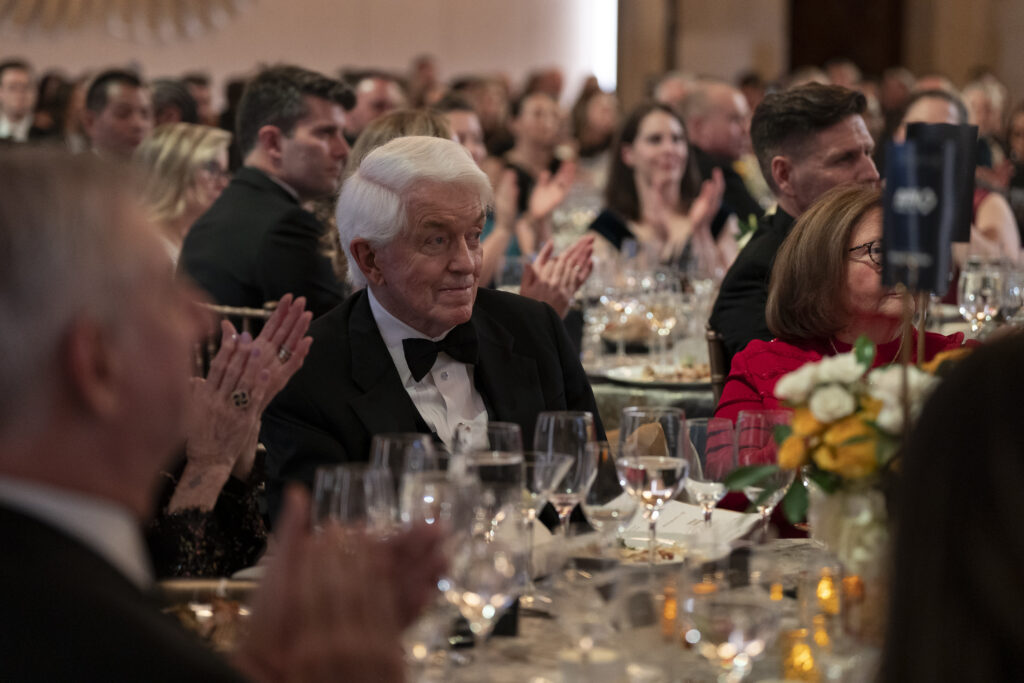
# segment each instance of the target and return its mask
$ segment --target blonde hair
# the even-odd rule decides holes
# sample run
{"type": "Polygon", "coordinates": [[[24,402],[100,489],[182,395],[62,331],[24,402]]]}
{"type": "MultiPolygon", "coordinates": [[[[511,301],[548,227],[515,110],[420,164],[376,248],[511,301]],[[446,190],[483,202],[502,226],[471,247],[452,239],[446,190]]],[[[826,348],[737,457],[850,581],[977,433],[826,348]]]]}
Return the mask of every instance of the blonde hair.
{"type": "Polygon", "coordinates": [[[452,140],[453,134],[445,114],[430,109],[399,109],[380,116],[368,124],[360,134],[353,146],[346,162],[346,178],[353,175],[366,155],[373,150],[398,137],[413,136],[426,136],[452,140]]]}
{"type": "Polygon", "coordinates": [[[150,136],[141,143],[134,154],[134,159],[144,168],[146,175],[143,185],[142,200],[152,220],[158,223],[168,223],[180,217],[186,211],[190,194],[194,188],[199,170],[214,160],[222,150],[226,150],[231,140],[231,134],[224,130],[207,126],[187,123],[176,123],[157,127],[150,136]]]}

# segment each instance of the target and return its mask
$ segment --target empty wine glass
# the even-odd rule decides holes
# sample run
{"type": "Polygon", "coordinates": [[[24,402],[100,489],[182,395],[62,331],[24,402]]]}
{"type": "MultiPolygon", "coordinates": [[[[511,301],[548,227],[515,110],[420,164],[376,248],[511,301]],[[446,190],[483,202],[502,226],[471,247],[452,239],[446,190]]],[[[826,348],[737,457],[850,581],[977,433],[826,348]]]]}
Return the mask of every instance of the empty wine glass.
{"type": "Polygon", "coordinates": [[[649,527],[649,563],[655,564],[657,545],[656,523],[662,507],[679,493],[685,484],[689,464],[683,456],[687,437],[685,416],[682,410],[674,408],[629,407],[624,409],[620,427],[620,451],[616,466],[620,482],[625,490],[642,505],[649,527]]]}
{"type": "Polygon", "coordinates": [[[706,529],[711,527],[713,510],[727,492],[724,479],[736,467],[735,431],[731,420],[721,418],[698,418],[686,421],[690,440],[686,443],[685,456],[690,465],[685,489],[691,501],[701,507],[706,529]]]}
{"type": "Polygon", "coordinates": [[[521,429],[517,423],[490,421],[485,424],[476,424],[462,423],[456,427],[452,454],[459,456],[478,451],[523,452],[523,443],[521,429]]]}
{"type": "Polygon", "coordinates": [[[960,313],[971,326],[971,333],[978,333],[983,325],[993,320],[999,312],[1003,295],[1003,271],[999,263],[983,260],[977,257],[970,257],[961,271],[958,283],[958,305],[960,313]]]}
{"type": "MultiPolygon", "coordinates": [[[[758,410],[756,411],[741,411],[738,416],[736,426],[737,452],[737,465],[742,466],[777,464],[777,445],[775,435],[776,427],[790,424],[793,411],[785,410],[758,410]]],[[[766,539],[770,518],[775,508],[785,496],[794,479],[795,471],[780,469],[767,475],[755,484],[744,488],[744,493],[759,514],[762,540],[766,539]]]]}
{"type": "Polygon", "coordinates": [[[538,592],[533,580],[534,570],[533,558],[535,521],[541,509],[547,502],[556,483],[562,480],[572,465],[574,460],[568,455],[534,451],[523,453],[524,484],[522,513],[526,524],[527,562],[526,584],[520,599],[520,608],[546,613],[550,608],[550,598],[538,592]]]}
{"type": "Polygon", "coordinates": [[[601,536],[605,543],[624,531],[632,519],[638,507],[637,499],[625,492],[619,480],[616,468],[614,447],[606,441],[593,442],[589,446],[595,453],[596,475],[582,502],[583,511],[589,523],[601,536]]]}
{"type": "Polygon", "coordinates": [[[396,507],[393,482],[389,470],[381,468],[375,468],[363,463],[350,463],[318,468],[314,482],[313,516],[314,526],[321,526],[329,520],[337,521],[342,524],[362,527],[369,533],[376,535],[385,535],[392,530],[396,516],[396,507]]]}
{"type": "Polygon", "coordinates": [[[407,472],[419,472],[437,469],[437,454],[432,436],[424,433],[387,433],[374,435],[371,442],[370,465],[376,468],[384,468],[389,470],[396,482],[400,481],[403,474],[407,472]]]}
{"type": "Polygon", "coordinates": [[[457,515],[461,522],[453,535],[452,552],[448,573],[439,582],[439,586],[449,601],[459,609],[480,647],[478,656],[484,660],[483,647],[498,618],[521,591],[525,550],[524,528],[520,511],[523,485],[523,459],[521,453],[486,452],[467,455],[467,471],[477,488],[472,498],[462,497],[463,504],[470,506],[467,514],[457,515]]]}
{"type": "Polygon", "coordinates": [[[575,506],[581,501],[585,492],[592,482],[596,471],[593,451],[589,450],[587,445],[596,441],[596,432],[592,413],[579,411],[545,411],[538,415],[535,431],[534,446],[536,451],[569,455],[573,462],[569,469],[561,479],[556,482],[548,499],[557,511],[564,538],[568,538],[568,529],[570,514],[575,506]]]}
{"type": "Polygon", "coordinates": [[[687,599],[683,601],[684,620],[683,635],[686,642],[709,661],[724,670],[723,681],[742,681],[750,672],[754,661],[763,655],[778,637],[781,620],[781,605],[750,571],[751,561],[749,550],[735,552],[722,559],[701,563],[691,569],[687,599]]]}

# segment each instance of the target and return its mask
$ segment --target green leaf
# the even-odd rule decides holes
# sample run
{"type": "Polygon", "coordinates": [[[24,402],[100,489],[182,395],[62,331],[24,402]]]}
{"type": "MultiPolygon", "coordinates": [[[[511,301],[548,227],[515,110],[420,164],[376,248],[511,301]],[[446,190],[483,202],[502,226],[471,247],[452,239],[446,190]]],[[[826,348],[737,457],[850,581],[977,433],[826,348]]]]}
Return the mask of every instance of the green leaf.
{"type": "Polygon", "coordinates": [[[751,505],[749,509],[755,510],[762,505],[776,493],[779,488],[780,487],[777,486],[773,487],[767,487],[759,494],[755,500],[751,501],[751,505]]]}
{"type": "Polygon", "coordinates": [[[876,351],[875,345],[867,337],[862,335],[856,339],[853,349],[857,362],[866,368],[870,368],[874,360],[876,351]]]}
{"type": "Polygon", "coordinates": [[[806,476],[816,484],[826,493],[830,494],[837,490],[843,481],[839,475],[819,469],[815,467],[810,467],[806,469],[806,476]]]}
{"type": "Polygon", "coordinates": [[[734,470],[725,478],[724,483],[729,490],[734,491],[742,491],[745,487],[755,485],[768,476],[778,471],[778,465],[755,465],[740,467],[734,470]]]}
{"type": "Polygon", "coordinates": [[[792,434],[793,430],[791,426],[787,424],[776,424],[773,429],[773,434],[775,441],[775,443],[780,445],[792,434]]]}
{"type": "Polygon", "coordinates": [[[839,447],[854,445],[865,442],[869,441],[874,437],[871,435],[858,435],[849,438],[840,443],[839,447]]]}
{"type": "Polygon", "coordinates": [[[808,493],[802,478],[798,477],[793,483],[781,502],[783,512],[787,520],[792,524],[805,521],[808,507],[808,493]]]}

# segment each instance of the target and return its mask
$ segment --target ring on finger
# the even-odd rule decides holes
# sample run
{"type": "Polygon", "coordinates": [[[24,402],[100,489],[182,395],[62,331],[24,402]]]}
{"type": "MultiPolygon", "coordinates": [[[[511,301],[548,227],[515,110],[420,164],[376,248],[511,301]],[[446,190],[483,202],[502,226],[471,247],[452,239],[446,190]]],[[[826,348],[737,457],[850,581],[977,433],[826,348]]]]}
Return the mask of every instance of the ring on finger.
{"type": "Polygon", "coordinates": [[[231,393],[231,398],[234,405],[240,409],[243,409],[247,407],[249,403],[249,395],[247,391],[243,389],[238,389],[231,393]]]}
{"type": "Polygon", "coordinates": [[[292,351],[283,345],[279,349],[277,355],[278,360],[282,363],[287,363],[292,355],[292,351]]]}

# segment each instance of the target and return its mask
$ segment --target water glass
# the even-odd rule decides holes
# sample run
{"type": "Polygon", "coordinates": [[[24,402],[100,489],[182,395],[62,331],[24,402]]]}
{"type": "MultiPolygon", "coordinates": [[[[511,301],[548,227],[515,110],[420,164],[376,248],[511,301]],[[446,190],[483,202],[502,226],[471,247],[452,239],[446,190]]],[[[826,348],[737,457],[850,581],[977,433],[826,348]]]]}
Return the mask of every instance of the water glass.
{"type": "Polygon", "coordinates": [[[736,457],[735,431],[731,420],[720,418],[699,418],[686,421],[690,440],[686,445],[685,457],[689,463],[689,471],[685,489],[691,502],[701,506],[706,528],[710,528],[713,510],[727,492],[724,482],[725,477],[736,468],[736,457]]]}

